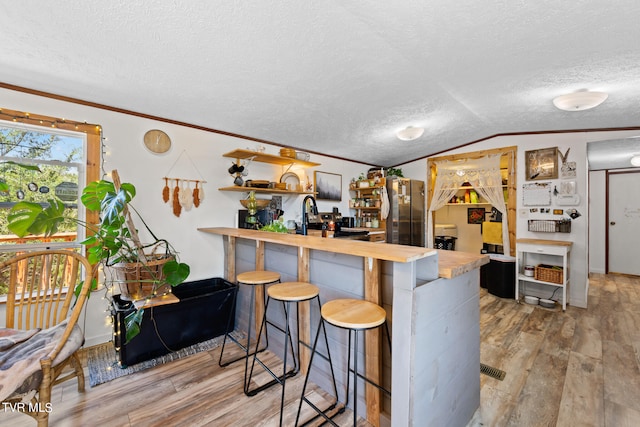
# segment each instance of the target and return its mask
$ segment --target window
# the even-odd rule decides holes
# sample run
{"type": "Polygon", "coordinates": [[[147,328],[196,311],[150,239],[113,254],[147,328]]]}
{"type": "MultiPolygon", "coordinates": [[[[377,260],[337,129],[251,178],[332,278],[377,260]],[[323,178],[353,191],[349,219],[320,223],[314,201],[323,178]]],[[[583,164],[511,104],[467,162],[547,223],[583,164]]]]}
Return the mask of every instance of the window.
{"type": "MultiPolygon", "coordinates": [[[[101,128],[98,126],[45,116],[34,115],[0,108],[0,181],[6,183],[9,189],[5,192],[0,192],[0,261],[8,258],[21,251],[49,248],[80,248],[80,241],[84,239],[84,229],[72,221],[66,222],[56,234],[50,238],[31,236],[19,239],[7,229],[7,216],[11,208],[18,202],[23,200],[46,204],[48,199],[58,197],[65,205],[65,216],[93,223],[97,223],[97,213],[86,214],[79,197],[86,183],[99,179],[101,128]],[[38,166],[40,171],[28,170],[6,162],[13,162],[38,166]]],[[[0,286],[0,296],[4,292],[0,286]]]]}

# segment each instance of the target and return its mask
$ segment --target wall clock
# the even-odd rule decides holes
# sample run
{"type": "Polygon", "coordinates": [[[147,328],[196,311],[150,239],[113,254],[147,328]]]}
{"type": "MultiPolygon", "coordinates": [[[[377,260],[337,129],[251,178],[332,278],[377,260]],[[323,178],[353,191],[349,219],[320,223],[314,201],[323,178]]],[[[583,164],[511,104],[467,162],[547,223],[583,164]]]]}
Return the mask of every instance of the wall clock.
{"type": "Polygon", "coordinates": [[[164,132],[157,129],[153,129],[146,132],[144,136],[144,144],[151,152],[160,154],[166,152],[170,149],[171,145],[171,140],[169,136],[164,132]]]}

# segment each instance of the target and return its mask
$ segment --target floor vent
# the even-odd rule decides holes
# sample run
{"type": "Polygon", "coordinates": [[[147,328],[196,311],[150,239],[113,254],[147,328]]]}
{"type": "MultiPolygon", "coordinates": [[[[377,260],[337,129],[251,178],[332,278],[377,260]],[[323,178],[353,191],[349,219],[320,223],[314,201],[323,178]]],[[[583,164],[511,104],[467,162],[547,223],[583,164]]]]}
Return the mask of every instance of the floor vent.
{"type": "Polygon", "coordinates": [[[480,366],[480,371],[481,373],[502,381],[505,378],[506,372],[501,370],[481,363],[480,366]]]}

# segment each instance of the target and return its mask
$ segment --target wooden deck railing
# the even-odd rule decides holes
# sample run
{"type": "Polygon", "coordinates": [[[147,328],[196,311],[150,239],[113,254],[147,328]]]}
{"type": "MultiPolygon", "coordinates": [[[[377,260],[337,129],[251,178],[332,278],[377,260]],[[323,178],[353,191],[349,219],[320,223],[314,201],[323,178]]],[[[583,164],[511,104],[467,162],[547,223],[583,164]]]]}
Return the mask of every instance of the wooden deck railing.
{"type": "Polygon", "coordinates": [[[37,236],[30,236],[20,237],[13,235],[0,235],[0,245],[17,244],[23,244],[28,242],[32,242],[39,241],[44,243],[51,242],[72,242],[76,240],[77,233],[73,232],[64,232],[62,233],[58,233],[54,235],[49,237],[37,236]]]}

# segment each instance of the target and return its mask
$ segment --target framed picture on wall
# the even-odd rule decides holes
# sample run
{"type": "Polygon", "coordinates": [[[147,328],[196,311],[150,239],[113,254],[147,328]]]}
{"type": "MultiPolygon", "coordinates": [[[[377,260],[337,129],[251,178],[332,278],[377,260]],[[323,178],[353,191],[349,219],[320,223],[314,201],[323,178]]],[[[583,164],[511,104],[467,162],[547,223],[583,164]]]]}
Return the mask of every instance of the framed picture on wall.
{"type": "Polygon", "coordinates": [[[484,208],[468,208],[468,224],[481,224],[484,222],[486,213],[484,208]]]}
{"type": "Polygon", "coordinates": [[[315,171],[314,174],[314,182],[316,193],[316,199],[321,200],[341,201],[342,189],[342,176],[339,174],[315,171]]]}
{"type": "Polygon", "coordinates": [[[558,160],[557,147],[527,151],[525,153],[525,177],[527,181],[557,179],[558,177],[558,160]]]}

